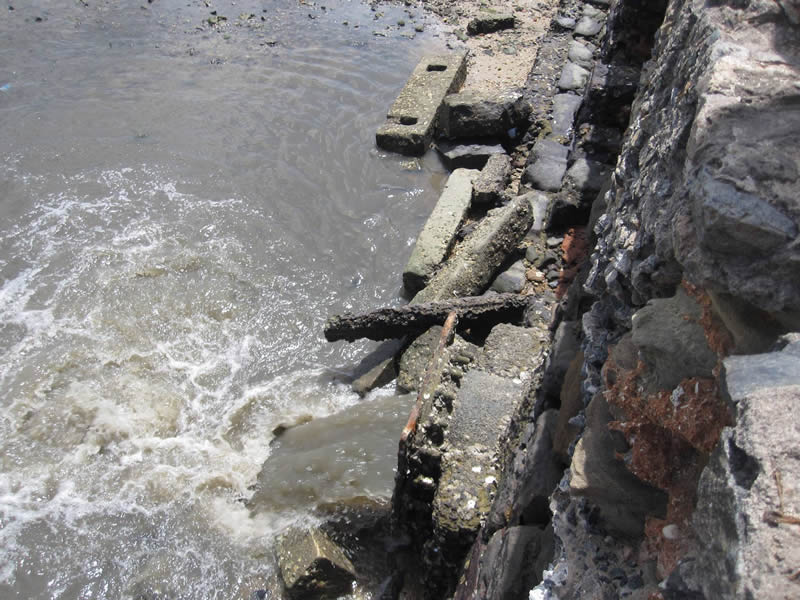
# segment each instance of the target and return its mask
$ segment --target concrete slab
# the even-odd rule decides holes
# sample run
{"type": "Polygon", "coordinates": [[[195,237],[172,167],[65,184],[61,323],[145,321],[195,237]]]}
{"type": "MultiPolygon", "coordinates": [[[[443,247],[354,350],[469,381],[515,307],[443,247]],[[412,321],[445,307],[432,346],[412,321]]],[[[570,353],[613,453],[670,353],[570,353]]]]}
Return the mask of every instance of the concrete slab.
{"type": "Polygon", "coordinates": [[[476,170],[457,169],[450,176],[440,197],[419,236],[403,273],[403,280],[406,290],[415,292],[423,288],[434,271],[444,260],[456,237],[458,230],[470,207],[473,188],[473,182],[480,172],[476,170]]]}
{"type": "Polygon", "coordinates": [[[407,155],[421,155],[425,153],[431,141],[443,100],[447,94],[458,91],[463,83],[466,75],[466,62],[467,52],[463,51],[450,54],[425,56],[416,67],[387,114],[387,121],[378,131],[376,135],[377,145],[384,149],[407,155]]]}

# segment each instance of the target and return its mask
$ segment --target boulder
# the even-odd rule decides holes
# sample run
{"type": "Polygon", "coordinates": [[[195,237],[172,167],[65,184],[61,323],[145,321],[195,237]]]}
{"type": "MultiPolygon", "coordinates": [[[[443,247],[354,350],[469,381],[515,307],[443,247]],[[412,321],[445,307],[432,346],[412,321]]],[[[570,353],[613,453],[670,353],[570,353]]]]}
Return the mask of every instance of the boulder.
{"type": "Polygon", "coordinates": [[[735,428],[725,428],[721,440],[700,478],[693,524],[703,543],[699,551],[698,566],[703,575],[699,581],[706,598],[788,598],[797,596],[798,583],[791,578],[800,563],[800,538],[797,534],[797,520],[800,515],[800,456],[797,451],[797,441],[800,437],[800,421],[786,416],[796,414],[800,405],[800,344],[773,353],[725,358],[725,383],[731,399],[737,407],[735,428]]]}
{"type": "Polygon", "coordinates": [[[685,293],[682,287],[678,287],[674,296],[669,298],[651,300],[632,316],[632,339],[648,369],[646,376],[650,393],[660,389],[673,390],[682,380],[694,377],[712,377],[712,372],[717,363],[717,354],[709,348],[704,330],[700,323],[702,316],[702,309],[696,301],[685,293]]]}
{"type": "Polygon", "coordinates": [[[559,89],[563,91],[572,91],[583,90],[590,77],[590,72],[584,68],[572,62],[567,62],[563,68],[558,84],[559,89]]]}
{"type": "Polygon", "coordinates": [[[567,168],[567,157],[569,152],[568,148],[553,140],[539,140],[534,146],[529,157],[528,162],[522,178],[523,183],[528,183],[536,189],[547,191],[558,191],[567,168]]]}
{"type": "Polygon", "coordinates": [[[355,578],[354,567],[341,548],[334,544],[327,535],[318,529],[292,528],[277,539],[277,553],[279,569],[288,594],[293,599],[333,598],[350,592],[355,578]]]}
{"type": "Polygon", "coordinates": [[[572,495],[586,498],[598,508],[603,526],[611,533],[636,538],[643,534],[645,516],[665,516],[667,497],[665,493],[642,482],[631,473],[617,454],[626,452],[627,446],[621,435],[608,429],[608,423],[613,420],[606,401],[601,394],[596,394],[586,409],[586,424],[584,433],[574,450],[571,466],[570,491],[572,495]]]}
{"type": "Polygon", "coordinates": [[[512,88],[499,91],[471,90],[449,95],[445,98],[440,119],[439,130],[442,135],[451,139],[458,138],[505,136],[511,128],[524,127],[530,111],[521,89],[512,88]]]}
{"type": "Polygon", "coordinates": [[[505,197],[505,190],[510,182],[512,169],[510,156],[504,154],[491,155],[486,164],[474,181],[472,191],[472,202],[476,205],[487,205],[500,204],[505,197]]]}

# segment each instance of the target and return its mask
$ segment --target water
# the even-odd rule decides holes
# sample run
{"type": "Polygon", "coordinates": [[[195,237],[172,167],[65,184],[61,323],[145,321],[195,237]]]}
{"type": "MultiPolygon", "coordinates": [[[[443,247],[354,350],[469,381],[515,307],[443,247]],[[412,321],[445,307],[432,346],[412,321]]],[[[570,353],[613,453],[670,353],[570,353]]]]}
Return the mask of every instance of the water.
{"type": "MultiPolygon", "coordinates": [[[[360,402],[346,383],[353,366],[372,346],[325,343],[320,332],[327,315],[345,310],[359,311],[399,302],[399,275],[413,240],[436,199],[444,174],[433,156],[409,169],[404,159],[375,150],[374,133],[405,78],[424,52],[441,50],[441,41],[427,33],[412,40],[372,35],[408,15],[399,7],[382,7],[383,18],[359,2],[333,1],[321,6],[280,0],[235,2],[91,0],[84,2],[20,1],[0,17],[0,447],[0,598],[247,598],[255,588],[277,593],[272,547],[277,531],[306,515],[309,506],[273,504],[251,512],[246,503],[269,451],[274,426],[307,415],[318,418],[344,411],[360,402]],[[229,19],[214,29],[206,23],[213,10],[229,19]]],[[[280,497],[294,494],[290,477],[281,479],[280,497]]],[[[387,403],[386,391],[365,401],[387,403]]],[[[283,452],[284,468],[296,468],[283,452]]]]}

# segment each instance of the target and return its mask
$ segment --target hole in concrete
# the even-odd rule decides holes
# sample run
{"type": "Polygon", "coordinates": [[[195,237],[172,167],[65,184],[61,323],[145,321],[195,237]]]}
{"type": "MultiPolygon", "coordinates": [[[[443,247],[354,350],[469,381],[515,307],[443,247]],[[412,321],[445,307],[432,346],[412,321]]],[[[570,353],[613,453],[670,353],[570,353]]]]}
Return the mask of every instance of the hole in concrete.
{"type": "Polygon", "coordinates": [[[427,66],[427,71],[440,71],[438,72],[444,71],[447,69],[447,65],[432,64],[427,66]]]}
{"type": "Polygon", "coordinates": [[[760,465],[757,459],[750,455],[736,444],[732,439],[728,439],[730,468],[737,485],[749,490],[758,476],[760,471],[760,465]]]}
{"type": "Polygon", "coordinates": [[[404,116],[400,118],[400,124],[405,125],[413,125],[417,124],[418,120],[416,117],[414,117],[404,116]]]}

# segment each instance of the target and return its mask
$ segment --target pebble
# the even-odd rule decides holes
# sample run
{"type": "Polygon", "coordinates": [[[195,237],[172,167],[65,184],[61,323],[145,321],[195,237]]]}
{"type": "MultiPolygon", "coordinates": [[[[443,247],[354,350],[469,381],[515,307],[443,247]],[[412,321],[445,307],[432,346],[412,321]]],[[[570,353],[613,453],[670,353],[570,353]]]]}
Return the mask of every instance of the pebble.
{"type": "Polygon", "coordinates": [[[546,241],[547,247],[552,249],[557,247],[560,246],[563,241],[563,237],[556,237],[552,236],[554,237],[548,237],[546,241]]]}
{"type": "Polygon", "coordinates": [[[591,37],[599,33],[602,28],[602,24],[594,20],[587,16],[583,16],[575,28],[575,34],[587,37],[591,37]]]}
{"type": "Polygon", "coordinates": [[[577,22],[574,18],[564,16],[556,18],[555,23],[560,27],[566,30],[573,30],[576,26],[577,22]]]}

